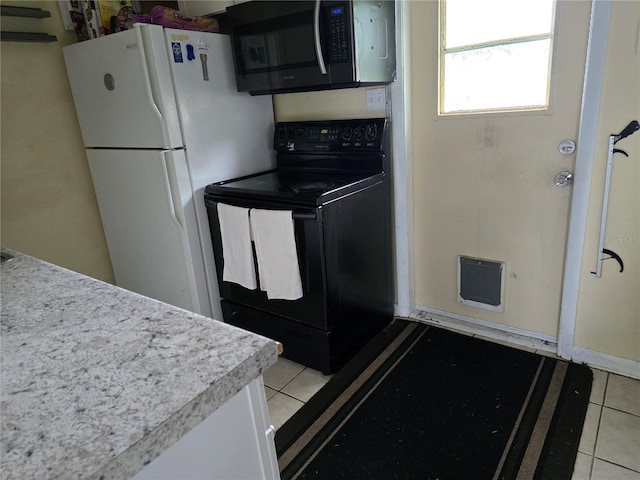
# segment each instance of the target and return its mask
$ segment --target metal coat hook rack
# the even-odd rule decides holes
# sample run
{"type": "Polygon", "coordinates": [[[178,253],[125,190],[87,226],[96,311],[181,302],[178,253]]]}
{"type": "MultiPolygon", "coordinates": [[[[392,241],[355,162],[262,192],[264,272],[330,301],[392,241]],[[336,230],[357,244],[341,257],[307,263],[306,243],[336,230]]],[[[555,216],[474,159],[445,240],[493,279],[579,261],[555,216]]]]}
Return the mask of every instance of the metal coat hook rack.
{"type": "Polygon", "coordinates": [[[595,272],[590,272],[601,278],[603,260],[614,259],[617,261],[620,267],[620,272],[624,271],[624,263],[620,256],[613,251],[604,248],[606,228],[608,204],[610,187],[613,155],[619,153],[627,157],[630,157],[625,151],[614,147],[617,142],[629,136],[640,129],[640,123],[636,120],[632,120],[618,135],[614,134],[610,135],[609,140],[608,154],[606,171],[601,223],[597,263],[595,272]],[[604,258],[605,253],[608,257],[604,258]]]}

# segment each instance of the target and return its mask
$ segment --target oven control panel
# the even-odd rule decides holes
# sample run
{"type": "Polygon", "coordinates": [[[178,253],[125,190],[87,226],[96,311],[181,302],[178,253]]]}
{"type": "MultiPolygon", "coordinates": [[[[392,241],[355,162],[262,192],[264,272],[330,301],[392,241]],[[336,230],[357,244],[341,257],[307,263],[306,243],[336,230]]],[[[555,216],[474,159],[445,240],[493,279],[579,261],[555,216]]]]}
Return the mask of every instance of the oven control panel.
{"type": "Polygon", "coordinates": [[[275,125],[274,148],[278,153],[295,152],[383,152],[387,135],[387,119],[357,119],[355,120],[313,121],[303,122],[281,122],[275,125]]]}

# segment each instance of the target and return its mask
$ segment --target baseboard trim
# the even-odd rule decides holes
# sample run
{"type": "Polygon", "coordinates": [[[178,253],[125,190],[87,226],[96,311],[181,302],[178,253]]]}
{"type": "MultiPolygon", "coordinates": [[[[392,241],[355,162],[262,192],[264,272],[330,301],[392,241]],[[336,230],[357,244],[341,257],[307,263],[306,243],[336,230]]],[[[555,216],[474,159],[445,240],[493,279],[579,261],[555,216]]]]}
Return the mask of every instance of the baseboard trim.
{"type": "Polygon", "coordinates": [[[578,363],[583,363],[591,367],[640,380],[640,362],[603,353],[580,347],[574,346],[572,350],[572,361],[578,363]]]}
{"type": "MultiPolygon", "coordinates": [[[[538,333],[515,328],[471,317],[464,316],[426,307],[416,306],[416,309],[407,317],[413,320],[465,333],[483,336],[494,340],[543,351],[557,355],[557,338],[538,333]]],[[[580,347],[573,346],[569,360],[575,363],[584,363],[590,367],[640,380],[640,362],[580,347]]]]}
{"type": "Polygon", "coordinates": [[[556,354],[557,348],[557,338],[539,333],[511,327],[471,317],[464,316],[426,307],[416,306],[415,310],[410,314],[409,319],[440,326],[467,333],[475,334],[495,340],[556,354]]]}

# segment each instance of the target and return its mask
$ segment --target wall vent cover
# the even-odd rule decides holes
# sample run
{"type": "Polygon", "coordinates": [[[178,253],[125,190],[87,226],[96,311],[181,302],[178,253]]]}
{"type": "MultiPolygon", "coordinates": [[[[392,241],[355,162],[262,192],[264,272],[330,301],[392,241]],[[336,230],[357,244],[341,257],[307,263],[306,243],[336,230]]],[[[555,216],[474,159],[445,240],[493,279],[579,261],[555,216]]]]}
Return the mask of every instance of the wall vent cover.
{"type": "Polygon", "coordinates": [[[498,312],[504,312],[503,303],[504,277],[505,266],[504,262],[500,262],[463,256],[458,256],[458,299],[459,303],[498,312]]]}

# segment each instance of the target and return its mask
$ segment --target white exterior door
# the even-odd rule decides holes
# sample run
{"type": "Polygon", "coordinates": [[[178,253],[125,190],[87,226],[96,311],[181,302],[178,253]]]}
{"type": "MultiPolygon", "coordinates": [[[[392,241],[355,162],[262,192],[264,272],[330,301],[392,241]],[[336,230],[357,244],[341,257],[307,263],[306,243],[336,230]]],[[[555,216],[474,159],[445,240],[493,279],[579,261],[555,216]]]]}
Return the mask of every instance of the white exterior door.
{"type": "Polygon", "coordinates": [[[573,170],[576,155],[562,155],[557,146],[565,139],[577,140],[591,1],[559,1],[557,5],[549,109],[544,111],[437,116],[438,66],[438,2],[411,2],[412,59],[412,101],[415,274],[416,305],[431,311],[442,312],[552,341],[557,337],[562,287],[571,187],[559,188],[554,183],[556,172],[573,170]],[[459,303],[457,292],[457,258],[460,254],[505,263],[504,312],[494,312],[459,303]]]}

